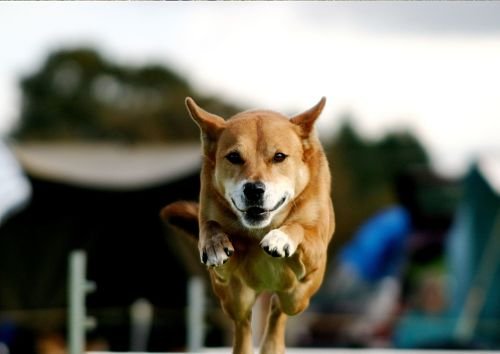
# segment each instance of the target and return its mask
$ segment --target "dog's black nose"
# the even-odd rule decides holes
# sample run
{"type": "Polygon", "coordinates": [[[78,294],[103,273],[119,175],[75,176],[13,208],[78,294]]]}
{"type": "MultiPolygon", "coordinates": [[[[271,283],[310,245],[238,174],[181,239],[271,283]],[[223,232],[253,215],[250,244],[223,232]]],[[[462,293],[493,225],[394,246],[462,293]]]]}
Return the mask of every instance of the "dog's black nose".
{"type": "Polygon", "coordinates": [[[247,200],[252,202],[256,202],[262,200],[265,190],[265,185],[261,182],[256,182],[254,183],[246,183],[243,187],[243,192],[247,200]]]}

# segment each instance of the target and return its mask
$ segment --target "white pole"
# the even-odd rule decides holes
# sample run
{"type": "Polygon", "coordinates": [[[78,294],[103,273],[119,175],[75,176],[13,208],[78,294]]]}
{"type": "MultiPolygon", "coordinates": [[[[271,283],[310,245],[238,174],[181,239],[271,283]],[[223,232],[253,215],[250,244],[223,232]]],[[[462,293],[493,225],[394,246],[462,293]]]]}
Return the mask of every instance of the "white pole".
{"type": "Polygon", "coordinates": [[[87,318],[86,313],[85,298],[87,293],[95,291],[96,287],[95,283],[86,280],[86,270],[87,258],[86,253],[82,250],[76,250],[70,253],[69,260],[68,287],[68,321],[69,343],[69,354],[80,354],[84,353],[85,347],[85,331],[96,326],[96,321],[92,318],[87,318]]]}
{"type": "Polygon", "coordinates": [[[130,309],[131,325],[131,337],[130,350],[133,352],[143,352],[147,351],[147,347],[153,320],[153,305],[146,299],[138,299],[132,304],[130,309]]]}
{"type": "Polygon", "coordinates": [[[192,276],[188,282],[188,298],[187,321],[187,336],[188,352],[200,352],[204,344],[204,330],[205,308],[205,288],[203,279],[198,276],[192,276]]]}
{"type": "Polygon", "coordinates": [[[69,262],[69,277],[68,281],[69,289],[69,314],[68,319],[69,341],[69,354],[81,354],[84,352],[85,336],[85,283],[86,255],[84,251],[78,250],[71,252],[69,262]]]}

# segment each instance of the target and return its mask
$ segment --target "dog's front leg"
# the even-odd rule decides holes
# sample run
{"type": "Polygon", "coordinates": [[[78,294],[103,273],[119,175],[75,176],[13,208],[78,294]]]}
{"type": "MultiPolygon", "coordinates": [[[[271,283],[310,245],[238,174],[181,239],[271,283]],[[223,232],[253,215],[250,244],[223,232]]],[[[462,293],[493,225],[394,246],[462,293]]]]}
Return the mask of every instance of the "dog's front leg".
{"type": "Polygon", "coordinates": [[[200,253],[200,258],[202,263],[210,267],[216,267],[225,264],[234,252],[234,248],[226,233],[222,229],[220,225],[216,221],[210,220],[202,223],[200,226],[200,235],[198,245],[200,253]]]}
{"type": "Polygon", "coordinates": [[[296,223],[284,225],[277,229],[273,229],[264,236],[260,243],[261,247],[270,255],[274,257],[281,257],[279,258],[291,257],[296,251],[298,246],[302,241],[304,237],[304,230],[302,226],[296,223]]]}
{"type": "Polygon", "coordinates": [[[210,270],[213,288],[220,301],[224,312],[232,319],[234,332],[233,350],[233,354],[253,354],[252,336],[251,327],[251,320],[252,308],[256,299],[257,293],[245,284],[237,277],[232,277],[226,282],[221,282],[218,277],[215,270],[210,270]]]}

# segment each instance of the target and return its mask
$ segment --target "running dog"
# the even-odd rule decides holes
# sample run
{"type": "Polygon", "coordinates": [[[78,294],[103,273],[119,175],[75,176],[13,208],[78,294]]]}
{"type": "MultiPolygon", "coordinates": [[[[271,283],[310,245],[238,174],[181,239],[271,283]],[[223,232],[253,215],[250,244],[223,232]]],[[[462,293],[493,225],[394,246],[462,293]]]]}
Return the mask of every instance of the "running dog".
{"type": "Polygon", "coordinates": [[[200,128],[203,154],[200,198],[199,203],[179,202],[168,205],[161,212],[163,219],[197,237],[201,262],[208,267],[213,288],[225,313],[232,319],[234,326],[233,354],[253,354],[251,327],[251,310],[258,296],[264,292],[272,293],[268,320],[260,350],[262,354],[281,354],[285,352],[285,327],[287,316],[300,313],[308,306],[310,299],[322,284],[327,258],[327,248],[334,231],[334,215],[330,192],[331,179],[327,160],[314,129],[314,124],[325,106],[325,97],[309,110],[290,118],[272,111],[254,110],[240,113],[227,120],[201,109],[192,98],[186,98],[186,105],[190,115],[200,128]]]}

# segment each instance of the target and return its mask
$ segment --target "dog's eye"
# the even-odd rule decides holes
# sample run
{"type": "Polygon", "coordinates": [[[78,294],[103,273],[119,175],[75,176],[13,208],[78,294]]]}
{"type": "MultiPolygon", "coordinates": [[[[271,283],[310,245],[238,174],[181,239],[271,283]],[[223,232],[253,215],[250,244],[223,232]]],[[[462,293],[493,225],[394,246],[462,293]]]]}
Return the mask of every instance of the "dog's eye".
{"type": "Polygon", "coordinates": [[[241,156],[238,152],[230,152],[227,156],[226,154],[226,158],[230,163],[235,164],[243,164],[244,162],[244,161],[241,156]]]}
{"type": "Polygon", "coordinates": [[[278,163],[283,162],[288,156],[286,154],[279,152],[275,154],[273,158],[273,162],[278,163]]]}

